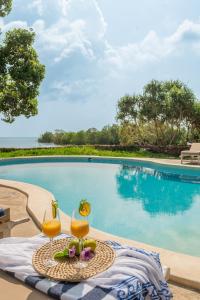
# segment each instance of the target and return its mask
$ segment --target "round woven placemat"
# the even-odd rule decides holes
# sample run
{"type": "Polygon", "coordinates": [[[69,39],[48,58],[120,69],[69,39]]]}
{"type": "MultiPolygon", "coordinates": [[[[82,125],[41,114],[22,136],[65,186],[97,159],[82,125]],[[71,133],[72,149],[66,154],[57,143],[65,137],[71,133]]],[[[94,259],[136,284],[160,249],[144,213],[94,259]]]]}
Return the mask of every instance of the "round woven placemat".
{"type": "MultiPolygon", "coordinates": [[[[32,261],[33,266],[38,273],[46,277],[53,278],[51,279],[62,281],[79,282],[86,279],[94,276],[104,271],[110,267],[113,263],[115,258],[115,252],[110,246],[105,243],[100,241],[96,241],[97,245],[94,257],[88,261],[87,267],[79,270],[74,267],[74,264],[78,261],[79,257],[71,258],[67,258],[59,260],[57,265],[50,268],[46,268],[44,264],[49,257],[50,243],[45,244],[34,253],[32,261]]],[[[66,237],[65,239],[61,239],[53,241],[53,252],[61,251],[67,246],[71,239],[66,237]]]]}

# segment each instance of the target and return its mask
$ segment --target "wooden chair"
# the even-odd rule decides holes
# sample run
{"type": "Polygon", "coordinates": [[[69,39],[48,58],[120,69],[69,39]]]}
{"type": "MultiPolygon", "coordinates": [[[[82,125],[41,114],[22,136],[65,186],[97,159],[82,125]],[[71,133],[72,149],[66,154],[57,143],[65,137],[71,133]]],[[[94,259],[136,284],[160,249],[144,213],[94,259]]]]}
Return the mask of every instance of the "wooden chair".
{"type": "Polygon", "coordinates": [[[191,150],[187,150],[181,151],[181,165],[183,162],[184,157],[190,157],[192,158],[192,162],[196,157],[198,161],[198,165],[200,162],[200,143],[192,143],[190,149],[191,150]]]}
{"type": "Polygon", "coordinates": [[[10,220],[10,208],[4,208],[4,215],[0,217],[0,238],[9,237],[11,232],[11,229],[15,226],[19,224],[25,223],[29,221],[31,219],[27,218],[24,218],[16,220],[10,220]]]}

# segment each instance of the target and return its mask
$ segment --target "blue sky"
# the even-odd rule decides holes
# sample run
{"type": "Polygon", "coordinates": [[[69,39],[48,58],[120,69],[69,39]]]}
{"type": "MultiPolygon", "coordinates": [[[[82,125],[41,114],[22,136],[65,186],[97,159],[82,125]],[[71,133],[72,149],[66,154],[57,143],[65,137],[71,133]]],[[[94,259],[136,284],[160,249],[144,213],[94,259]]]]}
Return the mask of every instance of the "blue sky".
{"type": "Polygon", "coordinates": [[[14,0],[12,13],[7,17],[0,20],[0,25],[4,31],[14,27],[33,27],[37,35],[35,43],[41,62],[46,65],[46,77],[41,87],[41,92],[39,98],[39,112],[38,116],[27,119],[20,117],[12,125],[0,122],[0,136],[37,136],[42,132],[55,129],[74,130],[86,129],[90,127],[100,128],[105,125],[115,122],[117,100],[126,93],[135,93],[140,92],[145,84],[152,79],[180,79],[189,85],[200,98],[199,70],[200,64],[200,0],[194,0],[72,0],[14,0]]]}

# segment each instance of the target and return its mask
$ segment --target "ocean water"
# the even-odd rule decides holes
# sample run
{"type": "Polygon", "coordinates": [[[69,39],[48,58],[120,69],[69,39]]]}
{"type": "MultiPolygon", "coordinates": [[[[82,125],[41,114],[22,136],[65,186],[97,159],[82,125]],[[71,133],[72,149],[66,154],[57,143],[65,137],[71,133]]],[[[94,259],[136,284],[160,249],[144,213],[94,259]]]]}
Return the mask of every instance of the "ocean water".
{"type": "Polygon", "coordinates": [[[38,143],[37,138],[38,137],[0,137],[0,148],[29,148],[44,147],[48,147],[55,146],[54,144],[38,143]]]}
{"type": "Polygon", "coordinates": [[[176,168],[162,167],[154,164],[135,162],[129,165],[127,161],[122,160],[114,163],[110,160],[108,161],[101,159],[97,164],[97,159],[93,159],[89,162],[80,158],[63,158],[63,160],[54,158],[43,160],[41,158],[36,162],[23,160],[15,162],[0,162],[0,178],[27,182],[41,186],[52,192],[59,203],[60,208],[70,216],[73,209],[78,206],[79,202],[82,198],[86,198],[91,202],[92,208],[92,212],[90,218],[91,225],[96,228],[116,235],[150,244],[171,250],[196,256],[200,256],[200,219],[199,215],[200,209],[200,170],[180,169],[176,168]]]}

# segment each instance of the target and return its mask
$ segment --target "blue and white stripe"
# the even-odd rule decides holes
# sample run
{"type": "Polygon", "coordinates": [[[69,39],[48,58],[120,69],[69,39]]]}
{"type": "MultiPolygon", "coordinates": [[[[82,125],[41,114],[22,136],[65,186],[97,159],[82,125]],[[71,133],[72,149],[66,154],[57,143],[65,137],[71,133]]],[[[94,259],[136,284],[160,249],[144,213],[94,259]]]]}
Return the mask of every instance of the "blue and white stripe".
{"type": "Polygon", "coordinates": [[[42,235],[31,238],[8,238],[0,240],[0,269],[10,273],[13,276],[24,282],[28,285],[56,299],[63,300],[112,300],[116,299],[121,300],[142,300],[146,299],[159,300],[169,300],[173,297],[163,276],[158,253],[150,252],[132,247],[124,246],[112,241],[107,242],[116,252],[116,258],[114,264],[106,271],[94,277],[79,283],[61,282],[50,280],[38,275],[33,268],[31,263],[33,251],[47,241],[42,235]]]}

